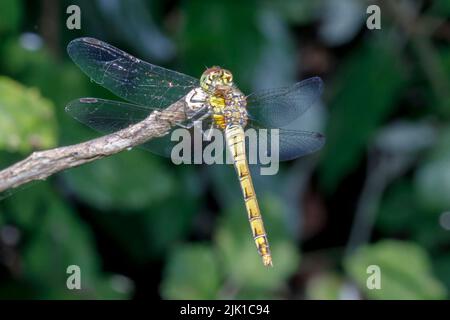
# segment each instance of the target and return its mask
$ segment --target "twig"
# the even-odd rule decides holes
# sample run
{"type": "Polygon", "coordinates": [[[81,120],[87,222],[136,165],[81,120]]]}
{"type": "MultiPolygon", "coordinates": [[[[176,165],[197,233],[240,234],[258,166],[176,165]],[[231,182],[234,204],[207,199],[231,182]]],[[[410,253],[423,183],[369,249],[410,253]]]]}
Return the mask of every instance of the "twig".
{"type": "Polygon", "coordinates": [[[25,159],[16,163],[0,172],[0,193],[7,190],[35,180],[42,180],[58,172],[115,154],[143,143],[153,138],[164,136],[176,123],[185,120],[184,98],[165,109],[151,113],[147,118],[142,121],[114,133],[81,143],[74,145],[68,146],[42,151],[35,152],[25,159]]]}

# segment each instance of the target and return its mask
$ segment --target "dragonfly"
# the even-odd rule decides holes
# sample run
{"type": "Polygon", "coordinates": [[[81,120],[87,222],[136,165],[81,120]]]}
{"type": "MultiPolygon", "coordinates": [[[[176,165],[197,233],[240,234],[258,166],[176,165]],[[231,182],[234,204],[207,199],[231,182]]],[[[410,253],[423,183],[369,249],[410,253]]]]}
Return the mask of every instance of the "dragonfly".
{"type": "MultiPolygon", "coordinates": [[[[225,145],[231,155],[241,188],[254,242],[265,267],[273,265],[269,243],[251,176],[246,152],[245,129],[278,129],[279,161],[291,160],[319,150],[324,144],[325,138],[321,133],[298,130],[290,130],[282,128],[298,118],[312,105],[317,101],[323,91],[323,81],[318,77],[310,78],[286,87],[265,90],[248,95],[242,93],[233,80],[233,74],[228,70],[217,66],[206,69],[199,79],[143,61],[109,44],[97,39],[84,37],[73,40],[69,43],[67,50],[70,57],[92,80],[128,102],[113,101],[97,98],[79,98],[66,105],[66,111],[77,120],[102,133],[108,134],[128,127],[145,119],[153,112],[164,109],[176,102],[183,103],[187,122],[179,123],[179,127],[192,128],[193,120],[208,120],[214,128],[224,133],[225,145]]],[[[173,144],[167,135],[142,143],[141,147],[157,154],[170,157],[173,144]]]]}

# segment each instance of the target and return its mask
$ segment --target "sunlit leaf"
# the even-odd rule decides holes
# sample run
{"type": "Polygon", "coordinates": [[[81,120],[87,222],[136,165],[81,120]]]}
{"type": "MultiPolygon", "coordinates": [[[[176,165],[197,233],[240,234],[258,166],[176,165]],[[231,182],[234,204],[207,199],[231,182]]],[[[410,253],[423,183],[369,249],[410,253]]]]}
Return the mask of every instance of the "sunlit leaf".
{"type": "Polygon", "coordinates": [[[16,82],[6,77],[0,77],[0,112],[2,116],[0,118],[0,149],[15,152],[28,152],[34,149],[40,149],[53,147],[56,143],[56,125],[54,117],[53,104],[48,100],[42,97],[38,90],[31,88],[27,88],[16,82]]]}
{"type": "Polygon", "coordinates": [[[353,255],[346,259],[344,264],[347,272],[357,284],[367,297],[373,299],[443,299],[446,294],[445,287],[436,279],[432,273],[429,255],[418,245],[413,243],[391,240],[383,240],[373,245],[369,245],[361,248],[353,255]],[[367,272],[367,268],[372,265],[379,266],[381,273],[380,289],[369,289],[367,283],[368,277],[375,275],[367,272]]]}

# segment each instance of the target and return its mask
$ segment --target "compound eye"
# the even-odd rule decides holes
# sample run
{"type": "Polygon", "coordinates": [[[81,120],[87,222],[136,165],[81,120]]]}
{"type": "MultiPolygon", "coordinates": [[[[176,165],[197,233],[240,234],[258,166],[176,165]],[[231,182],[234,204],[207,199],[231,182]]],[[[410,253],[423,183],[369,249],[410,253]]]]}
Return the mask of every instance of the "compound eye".
{"type": "Polygon", "coordinates": [[[232,75],[228,72],[224,72],[223,76],[222,77],[223,80],[225,84],[228,84],[232,82],[232,75]]]}

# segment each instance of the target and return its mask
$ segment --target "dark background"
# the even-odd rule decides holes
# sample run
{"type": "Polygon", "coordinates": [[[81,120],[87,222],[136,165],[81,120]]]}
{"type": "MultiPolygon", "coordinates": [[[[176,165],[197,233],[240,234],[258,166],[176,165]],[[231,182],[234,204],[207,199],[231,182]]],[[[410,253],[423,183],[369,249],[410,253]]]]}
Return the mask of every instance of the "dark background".
{"type": "Polygon", "coordinates": [[[64,105],[74,98],[90,96],[120,100],[85,76],[66,55],[66,43],[79,36],[97,37],[152,63],[199,77],[206,66],[219,65],[232,70],[236,82],[246,94],[258,89],[277,87],[317,75],[325,81],[324,98],[293,125],[298,128],[323,132],[327,137],[326,148],[315,154],[282,165],[279,175],[254,179],[274,258],[274,268],[264,269],[254,247],[234,168],[227,166],[175,166],[168,160],[137,149],[73,169],[18,191],[0,202],[0,298],[62,299],[151,298],[186,299],[248,298],[305,299],[447,299],[450,286],[450,147],[450,3],[446,1],[360,1],[356,0],[284,1],[26,1],[4,0],[0,2],[0,168],[4,168],[35,150],[73,144],[99,136],[64,113],[64,105]],[[66,7],[75,3],[81,8],[81,30],[66,29],[66,7]],[[81,291],[66,289],[67,267],[73,264],[81,266],[81,291]],[[381,30],[368,30],[366,8],[372,3],[381,7],[381,30]],[[366,285],[368,265],[381,267],[381,290],[370,290],[366,285]]]}

